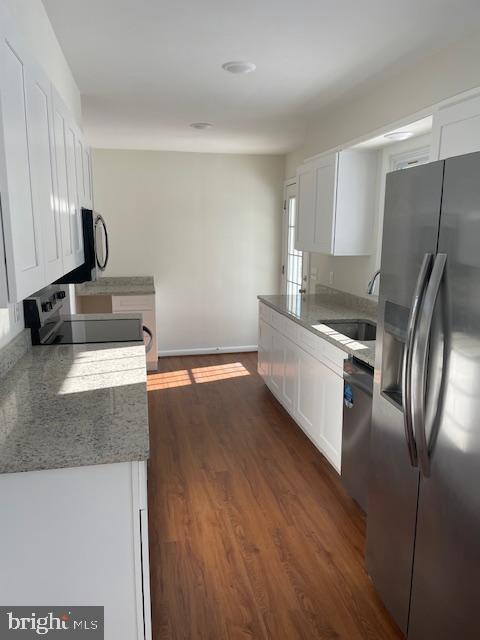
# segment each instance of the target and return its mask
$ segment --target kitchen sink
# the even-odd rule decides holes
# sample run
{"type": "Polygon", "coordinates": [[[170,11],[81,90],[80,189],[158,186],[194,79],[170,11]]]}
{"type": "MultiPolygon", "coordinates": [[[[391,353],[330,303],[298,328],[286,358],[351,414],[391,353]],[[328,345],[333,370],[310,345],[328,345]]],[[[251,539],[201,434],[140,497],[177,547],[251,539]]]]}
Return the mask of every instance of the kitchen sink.
{"type": "Polygon", "coordinates": [[[333,329],[339,333],[348,337],[354,340],[363,341],[374,341],[376,338],[376,324],[372,321],[353,319],[355,320],[341,320],[323,321],[323,324],[333,329]]]}

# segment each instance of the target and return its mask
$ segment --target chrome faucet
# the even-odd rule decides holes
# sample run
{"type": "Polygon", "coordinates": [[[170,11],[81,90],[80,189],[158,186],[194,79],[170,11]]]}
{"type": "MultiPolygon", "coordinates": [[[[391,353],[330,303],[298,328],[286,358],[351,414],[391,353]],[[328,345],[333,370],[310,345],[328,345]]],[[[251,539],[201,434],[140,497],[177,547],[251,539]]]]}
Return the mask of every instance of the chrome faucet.
{"type": "Polygon", "coordinates": [[[373,275],[367,286],[367,294],[372,295],[374,290],[376,280],[380,274],[380,269],[378,269],[373,275]]]}

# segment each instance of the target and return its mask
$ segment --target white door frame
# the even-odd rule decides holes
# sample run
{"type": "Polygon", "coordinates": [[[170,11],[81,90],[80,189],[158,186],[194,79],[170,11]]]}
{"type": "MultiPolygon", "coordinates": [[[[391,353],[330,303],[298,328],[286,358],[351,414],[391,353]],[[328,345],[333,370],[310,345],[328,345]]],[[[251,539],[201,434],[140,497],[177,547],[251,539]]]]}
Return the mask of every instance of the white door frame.
{"type": "MultiPolygon", "coordinates": [[[[295,177],[284,181],[284,192],[282,218],[282,256],[281,279],[281,290],[282,294],[286,294],[287,274],[287,254],[288,232],[288,200],[293,194],[296,198],[297,193],[296,189],[297,185],[295,177]]],[[[309,292],[309,253],[304,251],[303,253],[302,272],[304,288],[309,292]]]]}

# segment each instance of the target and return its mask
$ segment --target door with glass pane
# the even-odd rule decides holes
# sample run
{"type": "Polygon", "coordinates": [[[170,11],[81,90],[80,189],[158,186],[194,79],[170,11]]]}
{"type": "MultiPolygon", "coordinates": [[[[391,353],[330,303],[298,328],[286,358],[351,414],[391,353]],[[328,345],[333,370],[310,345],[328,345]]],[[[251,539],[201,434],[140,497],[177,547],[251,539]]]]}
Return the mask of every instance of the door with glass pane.
{"type": "Polygon", "coordinates": [[[307,292],[308,276],[308,253],[296,250],[295,247],[295,226],[297,222],[297,209],[296,184],[292,183],[285,186],[284,210],[283,231],[283,252],[282,275],[282,290],[285,295],[294,295],[307,292]]]}

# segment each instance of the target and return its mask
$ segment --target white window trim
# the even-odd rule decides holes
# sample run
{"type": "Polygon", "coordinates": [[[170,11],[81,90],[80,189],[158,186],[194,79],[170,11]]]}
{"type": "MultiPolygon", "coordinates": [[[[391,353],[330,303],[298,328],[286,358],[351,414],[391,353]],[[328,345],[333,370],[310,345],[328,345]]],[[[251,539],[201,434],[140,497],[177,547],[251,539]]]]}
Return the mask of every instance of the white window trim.
{"type": "MultiPolygon", "coordinates": [[[[288,227],[286,223],[287,207],[287,191],[289,187],[296,187],[297,183],[296,178],[291,178],[284,181],[283,198],[282,223],[282,243],[281,266],[281,294],[286,295],[286,282],[287,284],[286,271],[287,239],[288,227]]],[[[305,287],[308,293],[310,293],[310,274],[309,270],[310,260],[310,253],[303,251],[303,274],[307,276],[307,280],[305,283],[305,287]]]]}

